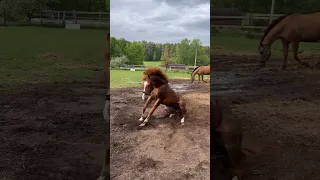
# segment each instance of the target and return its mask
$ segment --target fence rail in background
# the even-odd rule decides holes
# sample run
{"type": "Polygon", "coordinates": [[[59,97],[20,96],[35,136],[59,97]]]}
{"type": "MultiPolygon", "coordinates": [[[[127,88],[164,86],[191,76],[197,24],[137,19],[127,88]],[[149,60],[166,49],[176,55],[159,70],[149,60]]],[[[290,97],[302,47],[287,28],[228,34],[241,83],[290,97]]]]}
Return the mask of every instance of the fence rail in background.
{"type": "Polygon", "coordinates": [[[211,16],[212,24],[211,22],[211,27],[216,28],[222,28],[241,29],[265,29],[268,25],[270,21],[283,15],[284,14],[272,14],[274,15],[268,14],[248,14],[244,16],[211,16]]]}
{"type": "MultiPolygon", "coordinates": [[[[186,66],[183,68],[179,67],[181,66],[174,67],[176,66],[170,66],[170,68],[167,68],[163,66],[159,66],[161,69],[171,71],[187,71],[185,72],[193,71],[194,68],[198,66],[186,66]]],[[[137,71],[135,70],[141,71],[145,70],[148,66],[142,65],[121,65],[119,69],[124,70],[132,70],[137,71]]]]}
{"type": "Polygon", "coordinates": [[[51,24],[59,25],[63,26],[66,23],[75,24],[79,24],[82,26],[91,26],[104,27],[108,28],[109,26],[110,14],[109,12],[95,12],[73,11],[56,11],[48,10],[46,11],[41,11],[41,13],[37,14],[31,19],[31,23],[34,24],[38,24],[42,25],[51,24]]]}

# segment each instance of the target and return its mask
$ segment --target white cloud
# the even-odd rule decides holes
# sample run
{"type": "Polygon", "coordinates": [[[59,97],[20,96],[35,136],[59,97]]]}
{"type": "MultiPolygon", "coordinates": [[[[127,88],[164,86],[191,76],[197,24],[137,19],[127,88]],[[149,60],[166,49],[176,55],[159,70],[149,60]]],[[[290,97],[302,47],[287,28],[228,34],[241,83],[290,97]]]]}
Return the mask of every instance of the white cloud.
{"type": "Polygon", "coordinates": [[[171,3],[172,1],[158,0],[159,1],[151,0],[111,0],[110,10],[111,14],[110,20],[111,30],[111,36],[118,38],[124,37],[126,39],[131,41],[138,40],[142,40],[165,43],[166,42],[174,43],[179,42],[184,38],[192,39],[195,38],[199,38],[204,45],[210,45],[210,4],[209,0],[202,0],[197,2],[200,4],[188,3],[191,1],[175,0],[175,3],[171,3]]]}

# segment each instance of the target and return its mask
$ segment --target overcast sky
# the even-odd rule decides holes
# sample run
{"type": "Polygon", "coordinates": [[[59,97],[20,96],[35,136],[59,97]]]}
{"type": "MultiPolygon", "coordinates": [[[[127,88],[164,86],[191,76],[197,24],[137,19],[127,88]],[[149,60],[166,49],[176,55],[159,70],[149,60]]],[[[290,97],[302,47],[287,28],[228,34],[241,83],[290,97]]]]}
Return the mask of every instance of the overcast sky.
{"type": "Polygon", "coordinates": [[[138,41],[143,40],[164,43],[168,42],[171,43],[175,43],[179,42],[184,38],[192,39],[196,38],[200,39],[203,45],[210,45],[210,0],[110,0],[110,13],[111,36],[118,38],[124,37],[126,39],[130,41],[138,41]]]}

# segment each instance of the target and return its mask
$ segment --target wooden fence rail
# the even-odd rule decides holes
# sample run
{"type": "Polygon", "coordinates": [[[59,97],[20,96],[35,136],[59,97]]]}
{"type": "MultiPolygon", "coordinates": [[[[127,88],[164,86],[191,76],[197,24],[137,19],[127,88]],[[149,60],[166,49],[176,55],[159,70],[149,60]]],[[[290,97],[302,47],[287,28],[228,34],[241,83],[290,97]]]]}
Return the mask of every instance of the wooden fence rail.
{"type": "Polygon", "coordinates": [[[282,14],[272,14],[274,15],[268,14],[246,14],[248,15],[240,16],[211,16],[211,27],[214,28],[222,28],[241,29],[265,29],[270,21],[278,17],[284,15],[282,14]],[[256,24],[263,24],[261,25],[254,25],[256,24]]]}
{"type": "Polygon", "coordinates": [[[70,23],[84,25],[89,25],[102,26],[109,27],[110,16],[110,12],[94,12],[74,11],[59,11],[48,10],[44,11],[41,11],[41,13],[37,14],[36,13],[32,19],[32,23],[35,24],[53,24],[62,25],[65,23],[70,23]]]}

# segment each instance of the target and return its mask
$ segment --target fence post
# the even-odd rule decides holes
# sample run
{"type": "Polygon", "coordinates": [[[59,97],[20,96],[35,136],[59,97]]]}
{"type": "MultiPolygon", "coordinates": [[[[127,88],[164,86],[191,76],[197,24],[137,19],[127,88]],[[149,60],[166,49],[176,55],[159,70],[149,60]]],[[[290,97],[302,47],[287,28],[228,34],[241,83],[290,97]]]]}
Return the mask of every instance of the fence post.
{"type": "Polygon", "coordinates": [[[77,23],[76,20],[76,14],[74,9],[73,12],[73,23],[76,24],[77,23]]]}
{"type": "Polygon", "coordinates": [[[65,23],[65,19],[66,15],[65,14],[65,9],[63,12],[63,23],[65,23]]]}
{"type": "Polygon", "coordinates": [[[58,25],[60,25],[60,11],[58,11],[58,25]]]}
{"type": "Polygon", "coordinates": [[[42,15],[42,11],[40,11],[40,23],[42,27],[43,21],[42,23],[43,20],[42,15]]]}
{"type": "Polygon", "coordinates": [[[99,15],[98,20],[101,21],[101,14],[102,13],[98,12],[98,17],[99,15]]]}

